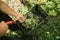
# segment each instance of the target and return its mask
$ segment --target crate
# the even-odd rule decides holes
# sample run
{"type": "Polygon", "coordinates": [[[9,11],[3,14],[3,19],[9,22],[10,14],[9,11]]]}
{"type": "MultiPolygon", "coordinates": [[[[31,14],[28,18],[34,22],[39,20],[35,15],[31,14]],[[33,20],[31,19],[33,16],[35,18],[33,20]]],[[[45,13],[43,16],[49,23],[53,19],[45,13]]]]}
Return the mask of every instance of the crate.
{"type": "Polygon", "coordinates": [[[48,16],[46,11],[44,11],[38,4],[34,6],[32,10],[29,11],[26,15],[31,12],[36,16],[37,14],[38,17],[42,17],[41,18],[38,24],[34,26],[36,27],[32,28],[28,28],[26,29],[23,25],[21,25],[23,24],[18,21],[15,22],[19,27],[21,31],[25,33],[26,35],[30,33],[31,31],[35,29],[40,25],[47,20],[48,16]]]}

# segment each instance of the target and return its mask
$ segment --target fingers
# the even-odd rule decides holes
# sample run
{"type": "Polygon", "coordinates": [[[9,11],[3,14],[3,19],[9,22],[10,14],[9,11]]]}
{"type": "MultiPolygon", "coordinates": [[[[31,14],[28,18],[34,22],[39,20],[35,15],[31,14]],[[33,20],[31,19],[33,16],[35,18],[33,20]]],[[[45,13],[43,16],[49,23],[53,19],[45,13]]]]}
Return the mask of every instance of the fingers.
{"type": "Polygon", "coordinates": [[[0,24],[0,37],[5,35],[6,31],[7,33],[8,26],[3,20],[0,24]]]}
{"type": "Polygon", "coordinates": [[[0,26],[7,27],[9,26],[3,21],[0,23],[0,26]]]}
{"type": "Polygon", "coordinates": [[[16,20],[13,21],[19,20],[21,23],[25,21],[25,19],[23,15],[21,14],[17,16],[16,19],[16,20]]]}
{"type": "Polygon", "coordinates": [[[26,19],[22,16],[18,19],[20,22],[24,22],[25,20],[26,19]]]}

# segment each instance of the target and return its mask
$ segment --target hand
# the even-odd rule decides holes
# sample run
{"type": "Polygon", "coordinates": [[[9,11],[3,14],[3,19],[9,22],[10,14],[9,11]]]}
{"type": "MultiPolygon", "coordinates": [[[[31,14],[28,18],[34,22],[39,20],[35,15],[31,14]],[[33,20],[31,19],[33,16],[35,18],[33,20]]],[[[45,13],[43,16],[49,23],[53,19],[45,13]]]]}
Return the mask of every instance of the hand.
{"type": "Polygon", "coordinates": [[[24,23],[25,19],[23,15],[22,14],[18,14],[16,17],[16,20],[14,21],[18,20],[22,23],[23,21],[24,23]]]}
{"type": "Polygon", "coordinates": [[[0,37],[4,36],[8,29],[8,26],[3,20],[0,24],[0,37]]]}

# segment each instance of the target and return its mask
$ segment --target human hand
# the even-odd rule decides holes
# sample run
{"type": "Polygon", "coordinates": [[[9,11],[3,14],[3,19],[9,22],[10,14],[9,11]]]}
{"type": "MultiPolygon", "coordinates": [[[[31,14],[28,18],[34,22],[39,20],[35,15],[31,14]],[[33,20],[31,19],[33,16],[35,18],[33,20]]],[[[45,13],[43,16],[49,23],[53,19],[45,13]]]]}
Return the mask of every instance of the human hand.
{"type": "Polygon", "coordinates": [[[22,14],[18,14],[16,17],[16,20],[14,21],[19,20],[22,24],[25,20],[25,19],[23,15],[22,14]]]}
{"type": "Polygon", "coordinates": [[[3,20],[0,24],[0,37],[4,36],[8,29],[8,26],[3,20]]]}

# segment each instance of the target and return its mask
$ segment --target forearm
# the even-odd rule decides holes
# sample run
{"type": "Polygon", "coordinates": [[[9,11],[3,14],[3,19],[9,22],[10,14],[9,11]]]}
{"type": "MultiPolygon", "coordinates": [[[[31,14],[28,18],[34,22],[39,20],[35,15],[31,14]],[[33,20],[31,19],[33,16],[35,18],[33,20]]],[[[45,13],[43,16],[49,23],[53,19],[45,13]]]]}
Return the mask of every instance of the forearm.
{"type": "Polygon", "coordinates": [[[0,4],[0,11],[2,11],[7,14],[9,15],[16,16],[17,16],[17,13],[13,10],[5,3],[1,1],[0,4]]]}
{"type": "Polygon", "coordinates": [[[20,22],[24,22],[25,20],[26,19],[22,16],[24,15],[18,14],[8,6],[8,5],[1,1],[0,4],[0,11],[2,11],[9,15],[15,16],[17,21],[18,19],[20,22]]]}

